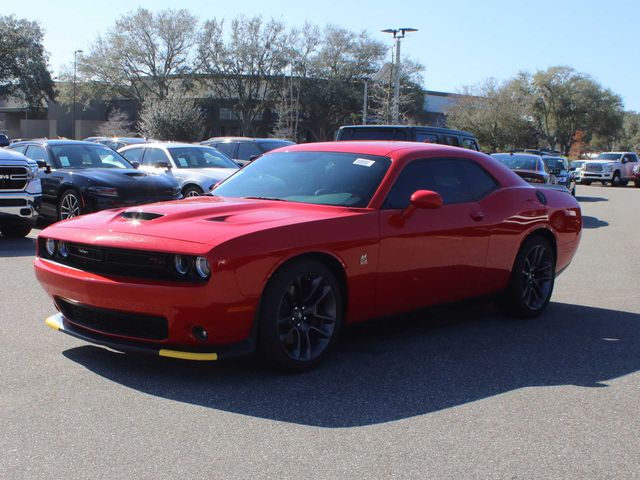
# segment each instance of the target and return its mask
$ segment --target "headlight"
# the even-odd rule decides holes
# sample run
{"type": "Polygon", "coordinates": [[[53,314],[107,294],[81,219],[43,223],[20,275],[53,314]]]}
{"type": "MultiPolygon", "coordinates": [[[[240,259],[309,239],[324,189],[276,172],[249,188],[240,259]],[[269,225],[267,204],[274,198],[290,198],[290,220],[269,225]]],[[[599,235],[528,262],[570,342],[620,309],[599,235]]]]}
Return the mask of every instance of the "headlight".
{"type": "Polygon", "coordinates": [[[188,271],[190,262],[188,257],[183,255],[175,255],[174,260],[174,267],[177,272],[181,275],[185,275],[188,271]]]}
{"type": "Polygon", "coordinates": [[[604,167],[603,167],[605,171],[609,172],[613,171],[614,167],[613,165],[604,165],[604,167]]]}
{"type": "Polygon", "coordinates": [[[118,197],[118,192],[116,188],[103,186],[94,186],[87,188],[87,193],[95,195],[113,197],[118,197]]]}
{"type": "Polygon", "coordinates": [[[29,166],[28,168],[27,175],[27,179],[30,180],[38,178],[39,174],[39,169],[37,165],[33,166],[29,166]]]}
{"type": "Polygon", "coordinates": [[[58,246],[58,252],[63,258],[67,258],[69,256],[69,252],[67,242],[60,242],[58,246]]]}
{"type": "Polygon", "coordinates": [[[640,165],[637,165],[633,167],[633,173],[637,173],[640,172],[640,165]]]}
{"type": "Polygon", "coordinates": [[[45,247],[46,251],[49,256],[54,256],[56,249],[56,245],[55,240],[49,238],[46,240],[45,247]]]}
{"type": "Polygon", "coordinates": [[[205,279],[209,277],[211,273],[211,270],[209,262],[205,257],[197,257],[195,261],[195,267],[196,271],[201,278],[205,279]]]}

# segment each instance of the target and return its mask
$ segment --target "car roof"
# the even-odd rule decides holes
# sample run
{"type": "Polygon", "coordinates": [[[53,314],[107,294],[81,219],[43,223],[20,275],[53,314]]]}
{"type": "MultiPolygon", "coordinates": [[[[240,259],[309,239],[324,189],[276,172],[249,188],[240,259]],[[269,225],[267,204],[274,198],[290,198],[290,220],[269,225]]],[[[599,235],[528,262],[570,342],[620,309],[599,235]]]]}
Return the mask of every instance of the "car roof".
{"type": "Polygon", "coordinates": [[[214,148],[208,145],[195,144],[184,142],[141,142],[135,144],[124,146],[121,150],[136,148],[140,148],[144,146],[146,148],[161,148],[184,147],[214,148]]]}
{"type": "Polygon", "coordinates": [[[65,139],[32,139],[34,140],[29,140],[18,142],[13,143],[12,146],[22,145],[37,144],[44,146],[55,145],[75,145],[75,144],[96,146],[96,143],[92,142],[75,140],[65,139]]]}
{"type": "Polygon", "coordinates": [[[258,137],[254,138],[248,137],[215,137],[207,139],[206,142],[219,142],[223,143],[238,142],[286,142],[296,143],[288,139],[272,138],[264,138],[258,137]]]}
{"type": "Polygon", "coordinates": [[[508,152],[498,152],[496,153],[492,153],[491,156],[495,157],[502,156],[523,157],[529,157],[537,159],[540,159],[545,158],[540,155],[530,153],[518,152],[506,153],[508,152]]]}
{"type": "Polygon", "coordinates": [[[466,149],[439,144],[405,141],[379,141],[371,140],[369,141],[349,141],[296,144],[281,147],[273,152],[282,151],[319,151],[330,152],[351,153],[371,155],[388,156],[395,152],[402,150],[407,153],[414,151],[419,152],[440,152],[446,155],[459,154],[471,155],[476,152],[466,149]]]}

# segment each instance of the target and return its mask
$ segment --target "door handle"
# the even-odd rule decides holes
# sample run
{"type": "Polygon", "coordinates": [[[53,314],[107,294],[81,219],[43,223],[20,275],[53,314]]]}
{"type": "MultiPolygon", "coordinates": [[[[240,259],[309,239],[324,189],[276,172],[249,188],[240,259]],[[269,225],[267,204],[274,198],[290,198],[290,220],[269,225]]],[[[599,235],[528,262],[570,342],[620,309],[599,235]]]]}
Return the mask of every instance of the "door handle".
{"type": "Polygon", "coordinates": [[[476,212],[471,212],[470,215],[471,218],[476,221],[480,221],[480,220],[484,219],[484,213],[480,211],[474,211],[476,212]]]}

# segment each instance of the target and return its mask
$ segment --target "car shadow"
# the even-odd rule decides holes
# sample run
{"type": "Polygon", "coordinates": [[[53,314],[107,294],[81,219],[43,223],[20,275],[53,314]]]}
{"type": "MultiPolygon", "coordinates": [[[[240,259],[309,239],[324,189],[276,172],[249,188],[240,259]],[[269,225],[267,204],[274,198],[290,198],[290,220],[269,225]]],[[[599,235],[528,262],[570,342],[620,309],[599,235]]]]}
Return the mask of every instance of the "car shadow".
{"type": "Polygon", "coordinates": [[[588,216],[582,216],[583,224],[583,228],[590,229],[595,229],[609,226],[608,222],[601,220],[596,217],[588,216]]]}
{"type": "Polygon", "coordinates": [[[502,317],[489,306],[442,309],[395,321],[377,322],[347,330],[328,361],[312,372],[292,375],[267,369],[250,360],[202,364],[121,354],[93,346],[81,346],[64,351],[64,356],[111,381],[153,396],[254,417],[327,428],[355,427],[383,423],[439,411],[525,387],[571,385],[589,388],[607,388],[606,381],[640,370],[640,315],[631,313],[552,302],[542,317],[534,320],[516,321],[502,317]]]}
{"type": "Polygon", "coordinates": [[[5,257],[11,257],[34,256],[36,249],[36,239],[27,237],[23,238],[5,238],[0,235],[0,258],[5,257]]]}
{"type": "Polygon", "coordinates": [[[607,198],[603,197],[598,197],[580,196],[576,196],[576,200],[583,203],[600,202],[605,202],[609,201],[607,198]]]}

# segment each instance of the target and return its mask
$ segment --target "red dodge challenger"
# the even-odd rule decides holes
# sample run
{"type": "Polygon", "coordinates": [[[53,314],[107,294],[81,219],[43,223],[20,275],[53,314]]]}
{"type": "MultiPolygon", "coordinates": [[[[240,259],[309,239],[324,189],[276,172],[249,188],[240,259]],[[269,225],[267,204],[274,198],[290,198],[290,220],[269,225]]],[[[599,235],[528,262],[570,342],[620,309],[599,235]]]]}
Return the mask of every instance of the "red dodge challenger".
{"type": "Polygon", "coordinates": [[[84,340],[120,351],[135,351],[182,359],[213,360],[260,350],[271,361],[287,369],[304,370],[315,366],[327,355],[343,325],[473,297],[494,296],[508,315],[531,318],[542,313],[551,298],[555,277],[569,265],[579,244],[582,222],[580,206],[568,193],[531,186],[494,158],[478,152],[440,145],[402,142],[337,142],[288,146],[266,154],[218,185],[210,196],[104,211],[57,223],[40,233],[35,264],[36,276],[60,312],[45,320],[48,326],[84,340]]]}

